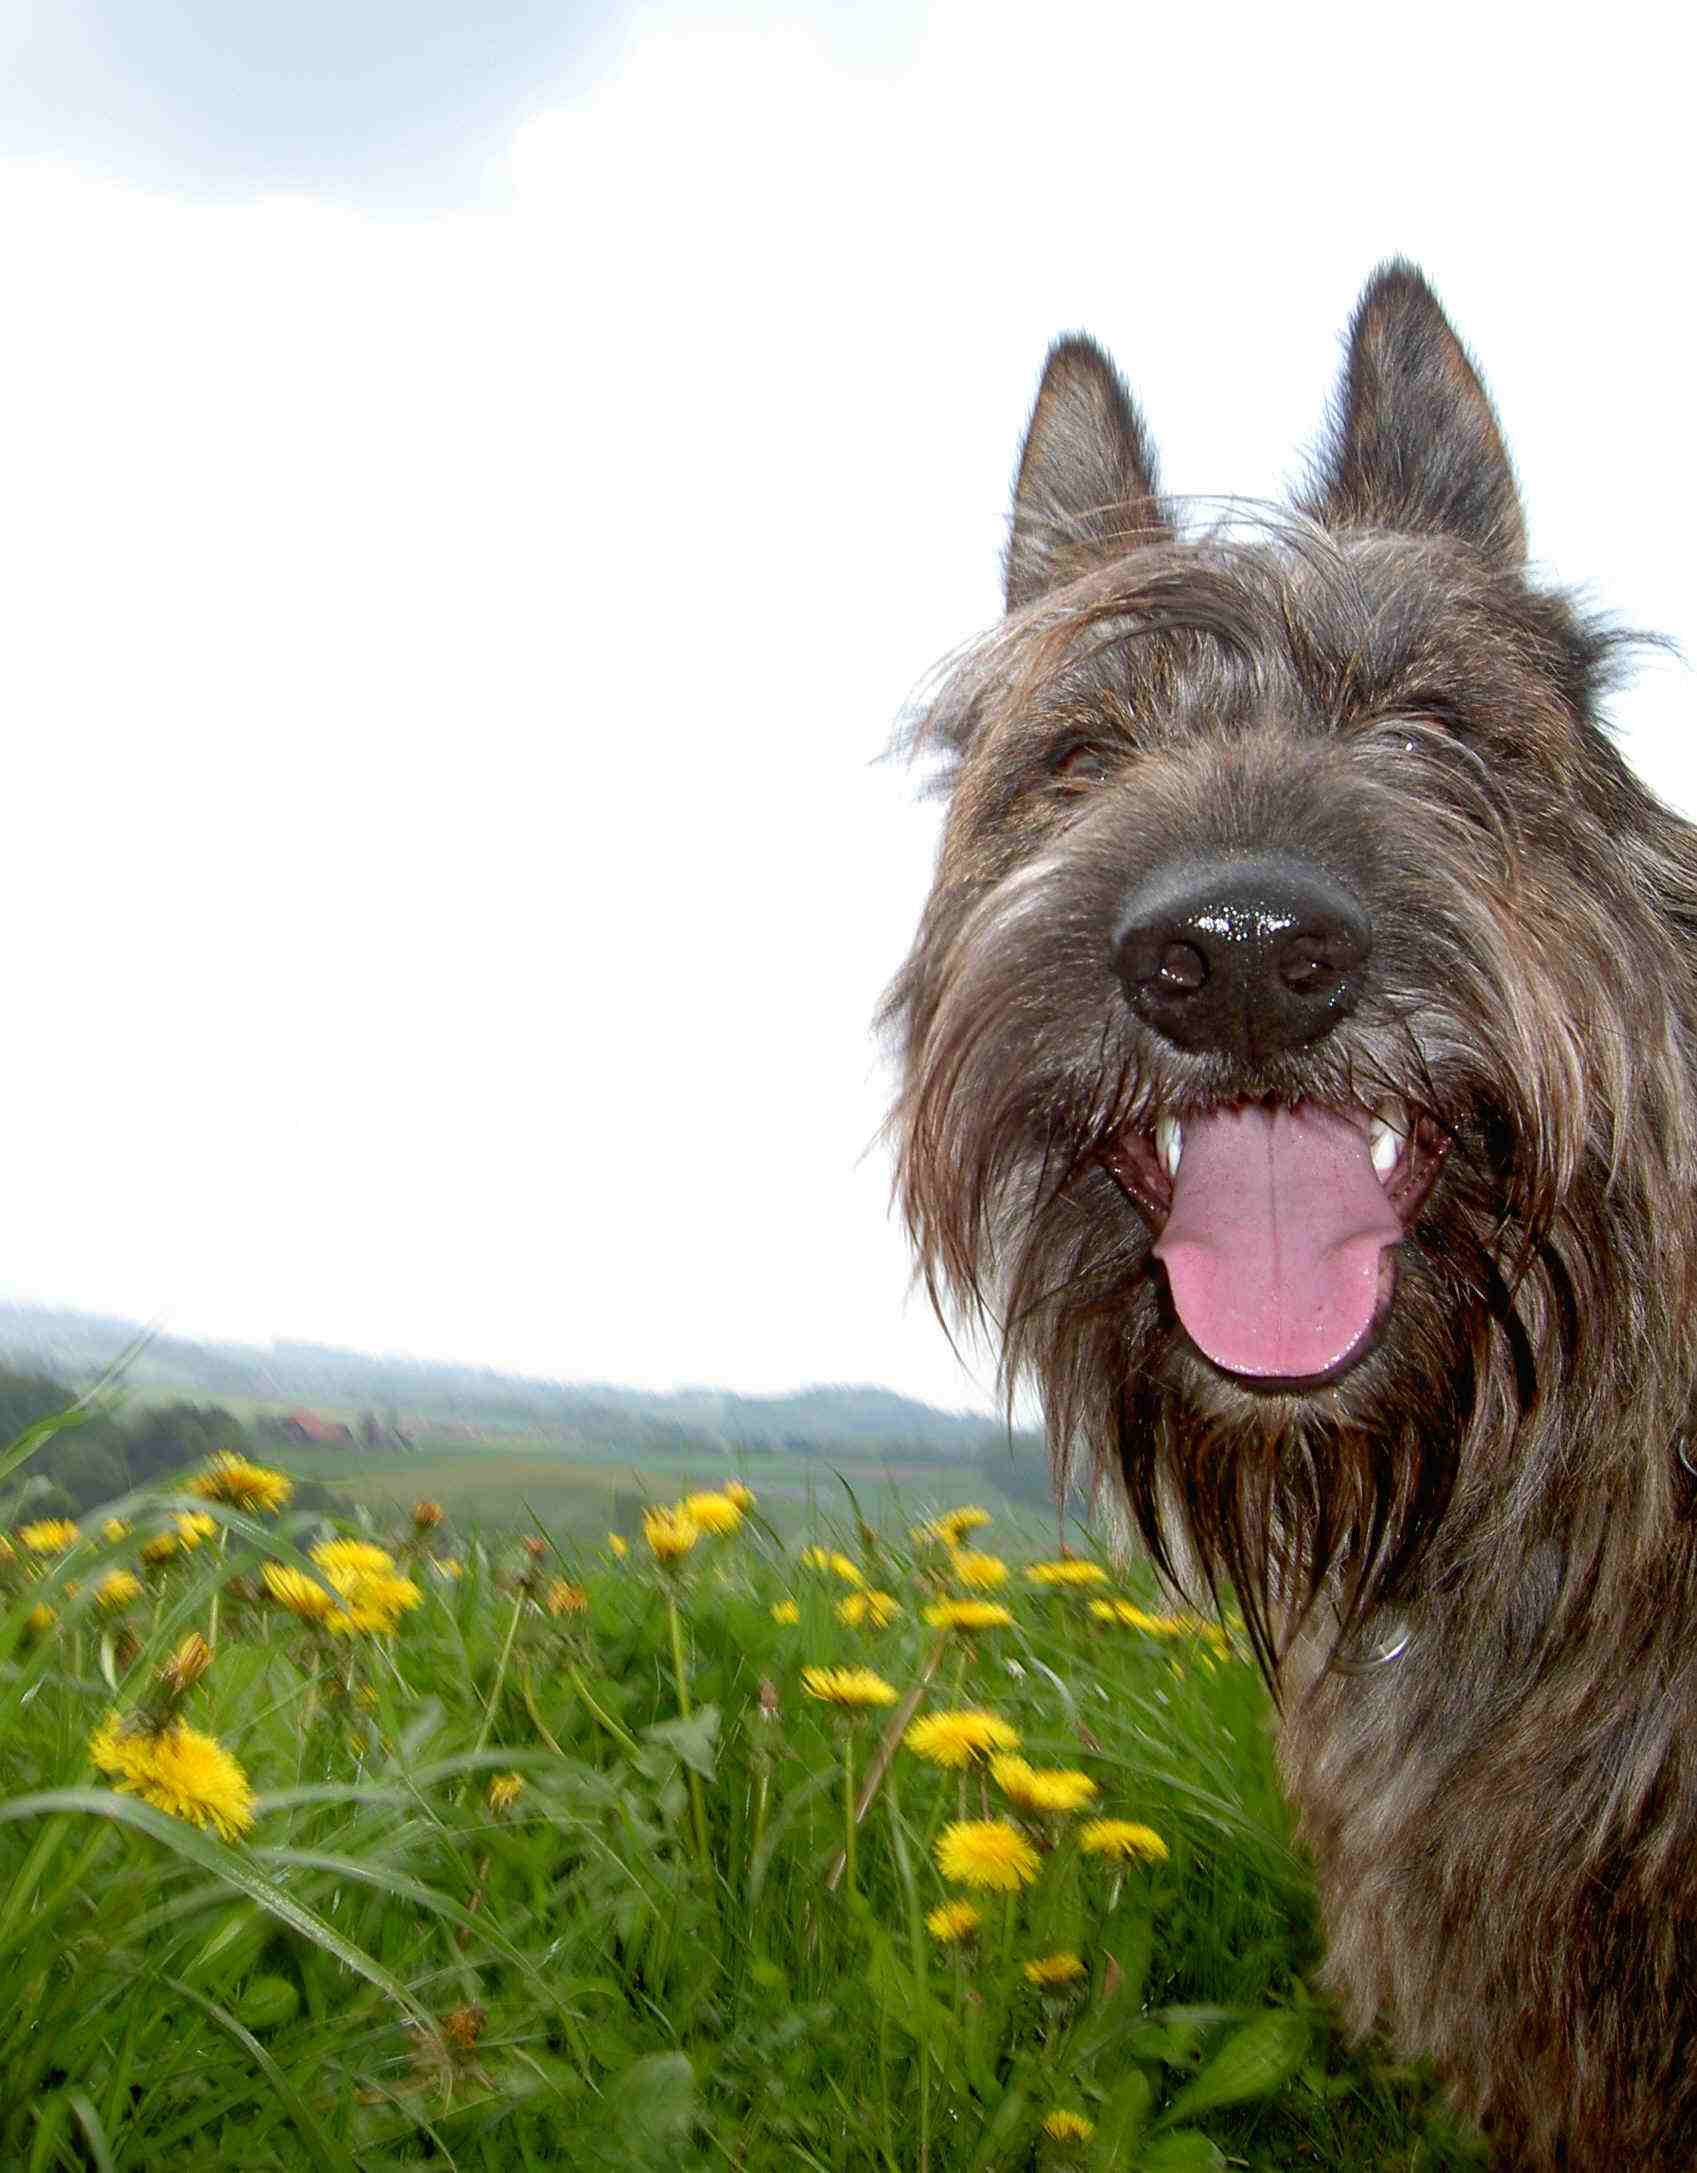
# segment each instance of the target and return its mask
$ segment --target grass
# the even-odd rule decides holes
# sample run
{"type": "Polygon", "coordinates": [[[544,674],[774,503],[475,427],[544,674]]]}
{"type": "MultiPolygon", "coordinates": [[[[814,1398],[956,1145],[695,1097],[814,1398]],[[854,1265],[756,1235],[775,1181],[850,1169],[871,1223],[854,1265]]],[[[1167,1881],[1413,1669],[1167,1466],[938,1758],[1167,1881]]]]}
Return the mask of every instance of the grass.
{"type": "Polygon", "coordinates": [[[1276,1789],[1262,1689],[1242,1657],[1199,1625],[1098,1619],[1092,1601],[1156,1602],[1136,1579],[1048,1589],[1018,1561],[985,1597],[1009,1608],[1010,1625],[970,1635],[928,1626],[922,1610],[965,1589],[958,1552],[892,1523],[813,1535],[901,1609],[882,1630],[840,1620],[849,1578],[802,1555],[754,1506],[734,1535],[700,1539],[671,1571],[647,1553],[419,1530],[403,1516],[369,1529],[419,1594],[386,1631],[318,1628],[261,1595],[267,1560],[324,1584],[318,1520],[171,1497],[114,1505],[130,1532],[41,1553],[13,1536],[0,1591],[0,2160],[30,2173],[320,2168],[816,2169],[932,2173],[1118,2168],[1458,2167],[1482,2162],[1443,2120],[1427,2077],[1341,2045],[1309,1985],[1318,1954],[1313,1897],[1276,1789]],[[113,1785],[89,1760],[89,1736],[110,1712],[179,1718],[233,1752],[256,1792],[252,1825],[234,1841],[113,1785]],[[942,1768],[897,1742],[898,1722],[972,1706],[1003,1718],[1031,1766],[1087,1773],[1095,1794],[1079,1813],[1023,1812],[984,1767],[942,1768]],[[1007,1818],[1034,1851],[1035,1876],[1010,1896],[950,1884],[937,1861],[950,1827],[1007,1818]],[[851,1716],[808,1693],[806,1669],[870,1667],[901,1701],[851,1716]],[[1080,1847],[1083,1822],[1100,1815],[1151,1828],[1165,1853],[1112,1864],[1080,1847]],[[160,1565],[140,1564],[142,1540],[194,1507],[216,1528],[160,1565]],[[975,1939],[945,1945],[926,1918],[958,1898],[982,1912],[975,1939]],[[196,1681],[168,1668],[187,1635],[212,1631],[216,1650],[196,1681]],[[1076,1980],[1045,1990],[1025,1965],[1076,1955],[1076,1980]],[[107,1608],[98,1587],[115,1567],[138,1574],[141,1592],[107,1608]],[[1044,2127],[1058,2113],[1089,2125],[1077,2141],[1044,2127]]]}

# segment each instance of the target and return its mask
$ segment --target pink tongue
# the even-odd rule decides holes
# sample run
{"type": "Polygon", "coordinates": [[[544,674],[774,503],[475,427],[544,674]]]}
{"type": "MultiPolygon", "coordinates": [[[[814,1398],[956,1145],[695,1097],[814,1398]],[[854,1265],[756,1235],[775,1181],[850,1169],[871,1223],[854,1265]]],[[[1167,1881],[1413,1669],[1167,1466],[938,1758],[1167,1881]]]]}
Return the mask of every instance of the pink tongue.
{"type": "Polygon", "coordinates": [[[1165,1265],[1176,1310],[1190,1337],[1217,1366],[1245,1376],[1303,1378],[1340,1364],[1367,1336],[1378,1304],[1381,1252],[1402,1237],[1402,1226],[1371,1166],[1366,1126],[1316,1104],[1295,1108],[1240,1107],[1185,1121],[1172,1212],[1153,1250],[1165,1265]]]}

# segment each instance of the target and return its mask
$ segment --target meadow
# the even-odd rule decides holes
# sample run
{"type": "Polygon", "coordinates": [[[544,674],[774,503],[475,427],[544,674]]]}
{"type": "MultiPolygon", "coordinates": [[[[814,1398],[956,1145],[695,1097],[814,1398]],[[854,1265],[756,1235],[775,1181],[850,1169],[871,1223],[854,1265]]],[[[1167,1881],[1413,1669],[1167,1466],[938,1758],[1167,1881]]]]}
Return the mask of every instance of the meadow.
{"type": "MultiPolygon", "coordinates": [[[[458,1521],[473,1521],[482,1529],[543,1526],[569,1540],[592,1541],[625,1517],[635,1531],[642,1503],[710,1486],[727,1468],[696,1451],[654,1452],[638,1462],[616,1454],[591,1456],[543,1436],[508,1435],[471,1443],[433,1439],[426,1433],[414,1449],[353,1457],[336,1449],[291,1449],[284,1460],[300,1477],[316,1479],[377,1519],[401,1514],[421,1495],[437,1501],[458,1521]]],[[[746,1460],[742,1467],[759,1492],[764,1522],[788,1536],[806,1535],[818,1520],[846,1504],[845,1483],[872,1523],[900,1522],[922,1506],[948,1474],[937,1460],[777,1451],[746,1460]]],[[[1055,1522],[1025,1515],[1021,1527],[1034,1535],[1055,1522]]]]}
{"type": "MultiPolygon", "coordinates": [[[[662,1491],[636,1534],[489,1533],[427,1499],[369,1501],[341,1520],[291,1509],[283,1475],[234,1459],[90,1517],[20,1523],[0,1545],[0,2164],[37,2173],[310,2168],[854,2169],[904,2173],[1480,2165],[1421,2072],[1341,2042],[1311,1984],[1319,1952],[1312,1891],[1275,1786],[1265,1693],[1229,1628],[1188,1616],[1096,1552],[1043,1553],[960,1498],[905,1502],[901,1522],[814,1507],[804,1533],[733,1482],[670,1514],[662,1491]]],[[[38,1445],[28,1436],[0,1460],[1,1479],[38,1445]]]]}

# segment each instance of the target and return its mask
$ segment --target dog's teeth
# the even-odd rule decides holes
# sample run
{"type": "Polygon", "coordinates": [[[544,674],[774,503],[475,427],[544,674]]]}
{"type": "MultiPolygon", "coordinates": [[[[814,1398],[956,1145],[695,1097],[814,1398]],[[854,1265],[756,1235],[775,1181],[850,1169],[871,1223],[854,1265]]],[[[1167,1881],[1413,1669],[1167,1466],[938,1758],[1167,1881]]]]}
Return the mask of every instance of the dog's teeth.
{"type": "Polygon", "coordinates": [[[1176,1177],[1182,1153],[1182,1128],[1176,1120],[1168,1115],[1158,1120],[1155,1129],[1155,1142],[1158,1157],[1169,1179],[1176,1177]]]}
{"type": "Polygon", "coordinates": [[[1400,1133],[1384,1118],[1375,1118],[1369,1130],[1370,1154],[1373,1167],[1381,1177],[1387,1176],[1395,1167],[1401,1156],[1403,1143],[1400,1133]]]}

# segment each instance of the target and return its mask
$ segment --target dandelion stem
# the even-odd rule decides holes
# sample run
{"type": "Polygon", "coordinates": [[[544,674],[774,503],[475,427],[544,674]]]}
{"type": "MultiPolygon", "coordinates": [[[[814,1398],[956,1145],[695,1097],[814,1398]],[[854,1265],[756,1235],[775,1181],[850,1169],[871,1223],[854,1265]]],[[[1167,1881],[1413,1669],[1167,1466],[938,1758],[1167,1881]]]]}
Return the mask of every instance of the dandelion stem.
{"type": "Polygon", "coordinates": [[[514,1607],[481,1727],[474,1748],[474,1755],[482,1752],[486,1746],[503,1690],[505,1677],[526,1595],[521,1590],[515,1597],[514,1607]]]}
{"type": "Polygon", "coordinates": [[[222,1578],[223,1558],[228,1537],[228,1528],[221,1525],[216,1545],[219,1562],[218,1578],[214,1583],[209,1608],[207,1642],[209,1650],[215,1653],[217,1648],[222,1578]]]}
{"type": "Polygon", "coordinates": [[[913,1974],[920,1993],[920,2012],[926,2026],[919,2035],[920,2087],[919,2154],[918,2173],[930,2173],[930,2118],[929,2097],[931,2050],[929,2020],[931,2012],[924,1920],[901,1819],[896,1778],[891,1775],[886,1796],[892,1851],[900,1873],[907,1903],[913,1974]]]}
{"type": "Polygon", "coordinates": [[[576,1665],[570,1665],[567,1669],[568,1677],[590,1714],[629,1753],[635,1756],[640,1747],[635,1739],[614,1720],[593,1698],[576,1665]]]}
{"type": "Polygon", "coordinates": [[[853,1768],[853,1737],[851,1728],[844,1731],[843,1778],[843,1791],[845,1826],[845,1888],[852,1897],[857,1892],[856,1869],[856,1815],[853,1768]]]}
{"type": "MultiPolygon", "coordinates": [[[[917,1678],[890,1719],[863,1782],[856,1808],[856,1819],[864,1818],[882,1783],[901,1740],[934,1675],[947,1647],[945,1636],[938,1641],[917,1678]]],[[[843,1876],[846,1854],[838,1853],[825,1882],[827,1891],[834,1891],[843,1876]]]]}
{"type": "Polygon", "coordinates": [[[749,1853],[751,1888],[753,1866],[758,1861],[767,1825],[770,1789],[770,1759],[764,1751],[756,1753],[757,1761],[755,1770],[752,1837],[749,1853]]]}
{"type": "MultiPolygon", "coordinates": [[[[681,1716],[687,1720],[691,1715],[680,1614],[674,1590],[667,1589],[667,1603],[675,1676],[681,1716]]],[[[691,1766],[687,1769],[697,1856],[703,1873],[707,1872],[709,1862],[704,1800],[700,1774],[691,1766]]]]}
{"type": "Polygon", "coordinates": [[[528,1670],[521,1670],[519,1679],[521,1694],[526,1710],[540,1737],[555,1756],[564,1758],[565,1754],[544,1723],[536,1705],[528,1670]]]}

